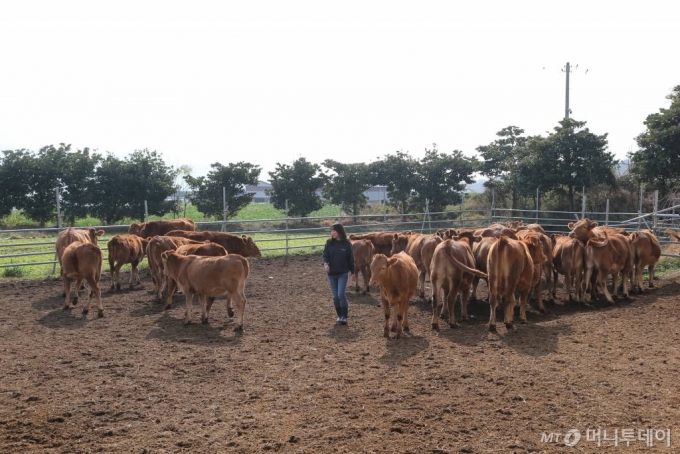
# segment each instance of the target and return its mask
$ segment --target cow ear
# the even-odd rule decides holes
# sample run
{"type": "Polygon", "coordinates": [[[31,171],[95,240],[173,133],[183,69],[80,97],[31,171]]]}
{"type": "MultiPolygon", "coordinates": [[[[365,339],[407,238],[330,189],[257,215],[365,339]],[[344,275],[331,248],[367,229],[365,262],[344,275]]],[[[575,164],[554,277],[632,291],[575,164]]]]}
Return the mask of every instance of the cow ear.
{"type": "Polygon", "coordinates": [[[398,240],[398,234],[396,233],[393,234],[393,239],[396,240],[398,240]]]}
{"type": "Polygon", "coordinates": [[[569,230],[573,230],[575,224],[573,222],[569,222],[567,225],[569,229],[569,230]]]}
{"type": "Polygon", "coordinates": [[[596,221],[594,221],[589,223],[589,227],[594,228],[598,226],[598,222],[596,221]]]}
{"type": "Polygon", "coordinates": [[[97,236],[101,236],[104,235],[105,232],[102,230],[98,230],[96,233],[97,236]]]}

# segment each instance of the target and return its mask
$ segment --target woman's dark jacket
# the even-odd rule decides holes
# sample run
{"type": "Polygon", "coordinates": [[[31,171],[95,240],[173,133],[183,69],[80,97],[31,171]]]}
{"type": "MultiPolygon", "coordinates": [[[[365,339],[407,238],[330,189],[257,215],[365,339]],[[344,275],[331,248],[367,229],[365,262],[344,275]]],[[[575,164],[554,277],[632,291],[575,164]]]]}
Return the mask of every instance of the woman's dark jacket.
{"type": "Polygon", "coordinates": [[[354,257],[351,242],[347,240],[342,241],[330,238],[326,243],[323,252],[323,262],[329,264],[329,275],[338,275],[349,272],[354,273],[354,257]]]}

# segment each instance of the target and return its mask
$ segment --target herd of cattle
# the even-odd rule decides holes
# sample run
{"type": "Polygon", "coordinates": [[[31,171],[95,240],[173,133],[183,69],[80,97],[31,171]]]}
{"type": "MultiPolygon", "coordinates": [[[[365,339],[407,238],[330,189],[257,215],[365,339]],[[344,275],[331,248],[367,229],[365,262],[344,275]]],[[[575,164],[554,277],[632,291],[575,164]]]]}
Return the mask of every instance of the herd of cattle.
{"type": "MultiPolygon", "coordinates": [[[[369,283],[378,286],[385,317],[384,337],[395,331],[397,338],[409,329],[407,314],[410,297],[417,293],[425,299],[425,276],[431,277],[432,329],[439,329],[439,305],[443,301],[442,314],[448,313],[450,327],[456,327],[454,304],[460,295],[462,320],[467,320],[467,303],[470,298],[475,300],[480,279],[484,279],[488,287],[490,309],[489,330],[496,330],[496,307],[503,306],[505,326],[512,329],[517,294],[521,322],[526,322],[526,307],[531,291],[540,311],[545,312],[542,296],[543,276],[550,299],[555,300],[558,275],[563,275],[569,301],[585,302],[595,297],[599,288],[611,304],[620,290],[627,299],[630,289],[642,291],[642,270],[647,266],[649,274],[648,286],[653,288],[654,268],[662,253],[659,241],[651,230],[642,230],[629,233],[623,229],[606,227],[585,218],[567,225],[571,233],[547,235],[540,225],[513,221],[480,229],[444,229],[432,234],[381,232],[350,235],[355,257],[354,287],[360,292],[358,274],[362,273],[364,282],[363,293],[369,293],[369,283]],[[608,289],[607,278],[612,275],[612,292],[608,289]]],[[[138,265],[146,256],[158,300],[163,301],[164,291],[166,308],[171,306],[173,293],[179,286],[186,299],[185,324],[191,321],[193,295],[198,294],[201,301],[201,321],[207,324],[210,309],[216,297],[226,296],[228,316],[234,317],[233,303],[236,308],[236,330],[241,332],[246,301],[245,287],[249,272],[247,257],[261,257],[261,252],[250,236],[210,231],[195,231],[195,222],[186,219],[131,224],[128,234],[114,236],[107,243],[112,292],[120,288],[120,269],[125,264],[131,264],[130,287],[139,282],[138,265]]],[[[103,230],[69,228],[59,233],[56,246],[64,287],[64,309],[74,308],[82,281],[88,282],[90,293],[82,314],[87,314],[93,297],[97,300],[99,317],[103,316],[100,283],[103,255],[97,243],[103,230]],[[76,280],[76,295],[70,299],[71,280],[76,280]]],[[[680,241],[678,233],[668,229],[667,233],[680,241]]]]}

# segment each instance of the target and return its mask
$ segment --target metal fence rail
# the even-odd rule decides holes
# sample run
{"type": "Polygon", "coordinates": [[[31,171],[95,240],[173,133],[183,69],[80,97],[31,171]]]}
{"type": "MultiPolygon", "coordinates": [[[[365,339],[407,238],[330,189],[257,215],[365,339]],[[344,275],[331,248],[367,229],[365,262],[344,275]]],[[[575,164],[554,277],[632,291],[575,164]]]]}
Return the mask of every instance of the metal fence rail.
{"type": "MultiPolygon", "coordinates": [[[[406,214],[343,215],[331,218],[327,217],[284,218],[252,220],[197,222],[197,230],[223,230],[234,234],[251,236],[256,243],[262,246],[274,242],[286,242],[284,247],[259,247],[264,256],[279,255],[284,250],[286,257],[292,251],[306,250],[315,251],[324,246],[330,225],[335,222],[342,222],[348,234],[381,231],[393,232],[408,231],[432,233],[438,229],[484,227],[490,224],[521,220],[526,223],[539,222],[548,234],[568,232],[567,224],[584,217],[612,227],[620,227],[630,231],[648,228],[654,231],[662,244],[669,244],[675,241],[663,236],[665,229],[680,229],[680,215],[675,213],[679,206],[647,213],[572,212],[499,209],[483,210],[461,210],[441,212],[406,214]]],[[[41,265],[56,265],[55,244],[58,228],[0,230],[0,268],[8,268],[41,265]],[[48,235],[53,239],[45,241],[26,242],[25,238],[9,239],[1,238],[6,234],[27,234],[48,235]],[[53,259],[36,262],[14,261],[23,257],[52,255],[53,259]],[[20,252],[10,253],[17,248],[23,248],[20,252]]],[[[127,233],[128,225],[92,226],[106,231],[99,244],[104,244],[113,234],[127,233]]],[[[665,256],[680,257],[676,254],[664,254],[665,256]]]]}

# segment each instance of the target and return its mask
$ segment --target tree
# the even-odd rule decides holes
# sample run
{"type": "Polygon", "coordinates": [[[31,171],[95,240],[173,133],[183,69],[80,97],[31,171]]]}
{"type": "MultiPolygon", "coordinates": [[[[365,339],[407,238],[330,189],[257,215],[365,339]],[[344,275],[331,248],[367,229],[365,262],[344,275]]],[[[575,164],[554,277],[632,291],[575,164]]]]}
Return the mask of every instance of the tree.
{"type": "Polygon", "coordinates": [[[121,220],[131,212],[130,205],[128,198],[128,190],[127,186],[129,182],[127,163],[108,152],[107,155],[101,162],[95,171],[95,181],[92,188],[92,213],[101,219],[105,224],[109,225],[121,220]]]}
{"type": "Polygon", "coordinates": [[[90,213],[92,204],[94,200],[92,197],[95,180],[95,169],[101,163],[102,157],[99,153],[90,153],[89,148],[65,154],[61,180],[63,188],[62,195],[62,208],[68,220],[69,225],[74,226],[76,218],[85,217],[90,213]]]}
{"type": "Polygon", "coordinates": [[[520,191],[522,186],[521,181],[520,170],[528,154],[526,146],[527,138],[522,136],[524,130],[515,126],[509,126],[496,133],[498,139],[488,145],[476,147],[478,151],[484,160],[481,164],[480,173],[488,177],[492,185],[511,195],[512,203],[512,209],[518,209],[520,191]]]}
{"type": "Polygon", "coordinates": [[[541,185],[544,191],[551,190],[566,192],[570,211],[574,211],[575,207],[574,199],[575,189],[600,184],[615,185],[616,181],[613,171],[616,161],[611,153],[607,151],[607,134],[599,135],[592,133],[585,127],[586,123],[565,117],[547,138],[531,138],[527,143],[529,154],[526,161],[526,165],[521,171],[532,184],[541,185]]]}
{"type": "Polygon", "coordinates": [[[62,177],[64,172],[67,151],[70,151],[70,146],[62,143],[58,148],[51,145],[41,148],[37,154],[29,160],[30,172],[28,179],[28,190],[24,202],[23,210],[30,218],[38,222],[41,227],[45,227],[47,221],[56,217],[56,188],[63,189],[62,177]]]}
{"type": "Polygon", "coordinates": [[[386,155],[384,159],[375,162],[370,165],[371,170],[374,176],[373,178],[376,183],[387,186],[388,195],[390,200],[390,204],[399,210],[403,214],[408,212],[409,205],[414,197],[417,184],[417,174],[416,174],[418,163],[406,152],[398,151],[393,155],[386,155]]]}
{"type": "Polygon", "coordinates": [[[161,216],[166,213],[172,211],[172,202],[170,198],[175,191],[174,180],[178,172],[171,166],[167,166],[158,152],[146,149],[134,151],[126,160],[126,167],[129,173],[125,178],[128,182],[127,191],[130,208],[129,216],[144,222],[144,202],[147,201],[148,213],[161,216]]]}
{"type": "Polygon", "coordinates": [[[321,166],[309,162],[304,158],[300,158],[291,165],[277,163],[275,172],[269,172],[272,188],[266,191],[274,207],[284,211],[288,199],[289,215],[301,217],[306,217],[310,213],[323,207],[321,198],[316,192],[324,186],[328,178],[321,170],[321,166]]]}
{"type": "Polygon", "coordinates": [[[176,192],[172,195],[173,203],[172,210],[175,217],[186,217],[186,209],[190,201],[189,195],[190,191],[190,187],[185,178],[190,177],[193,170],[189,165],[182,165],[177,170],[177,175],[175,178],[175,188],[176,192]]]}
{"type": "Polygon", "coordinates": [[[445,211],[448,205],[457,204],[463,200],[461,194],[466,185],[474,182],[472,176],[479,166],[479,161],[475,158],[464,157],[460,150],[454,150],[451,154],[441,153],[436,149],[435,143],[432,150],[426,149],[424,158],[417,163],[416,168],[417,181],[415,185],[416,195],[412,198],[415,209],[421,211],[426,207],[425,199],[429,201],[429,209],[432,213],[445,211]]]}
{"type": "Polygon", "coordinates": [[[2,152],[3,155],[0,161],[0,186],[2,189],[2,197],[0,197],[0,217],[9,214],[13,208],[24,208],[26,197],[29,191],[29,179],[33,157],[32,153],[24,149],[19,150],[6,150],[2,152]]]}
{"type": "Polygon", "coordinates": [[[323,161],[323,165],[334,173],[323,189],[323,197],[327,199],[334,204],[341,205],[343,211],[358,216],[361,209],[367,205],[368,197],[363,193],[372,186],[371,181],[371,173],[368,166],[364,163],[344,164],[330,159],[323,161]]]}
{"type": "Polygon", "coordinates": [[[205,176],[198,177],[186,176],[185,179],[192,191],[190,198],[193,204],[203,213],[208,216],[221,217],[223,212],[223,189],[225,187],[227,207],[227,218],[233,217],[243,208],[253,201],[254,194],[245,192],[245,185],[256,185],[261,171],[261,167],[245,162],[238,162],[227,166],[217,163],[211,164],[212,170],[205,176]]]}
{"type": "Polygon", "coordinates": [[[672,102],[669,108],[661,108],[658,113],[650,114],[643,123],[647,129],[636,138],[640,150],[630,154],[632,166],[631,170],[641,182],[645,183],[653,189],[658,189],[663,196],[673,189],[676,189],[680,181],[680,85],[677,85],[667,97],[672,102]]]}

